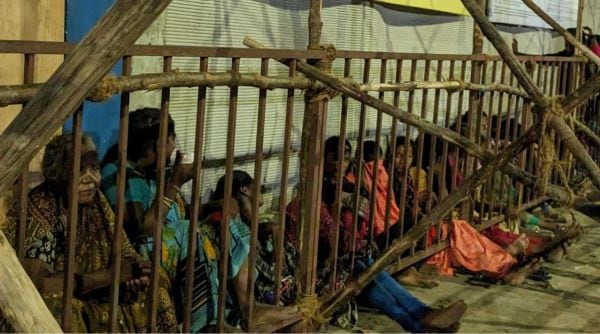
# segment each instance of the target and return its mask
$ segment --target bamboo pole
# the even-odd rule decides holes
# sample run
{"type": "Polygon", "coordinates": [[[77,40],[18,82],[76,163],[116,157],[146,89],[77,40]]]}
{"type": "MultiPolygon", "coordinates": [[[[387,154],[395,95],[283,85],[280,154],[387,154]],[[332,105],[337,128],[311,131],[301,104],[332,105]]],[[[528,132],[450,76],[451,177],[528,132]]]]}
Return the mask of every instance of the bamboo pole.
{"type": "MultiPolygon", "coordinates": [[[[300,260],[297,278],[302,295],[306,298],[316,298],[317,268],[317,254],[320,217],[321,190],[323,178],[323,148],[326,134],[327,104],[325,100],[312,98],[319,92],[313,89],[308,91],[305,95],[305,110],[303,120],[302,136],[300,158],[300,180],[299,184],[300,214],[298,225],[298,245],[300,260]]],[[[321,49],[320,41],[322,28],[321,16],[322,0],[310,0],[308,23],[309,36],[308,43],[308,50],[321,49]]],[[[303,321],[293,331],[311,332],[315,330],[311,321],[303,321]]],[[[315,65],[324,70],[329,70],[322,61],[318,61],[315,65]]]]}
{"type": "Polygon", "coordinates": [[[0,232],[0,308],[2,316],[6,319],[17,332],[26,333],[34,332],[43,333],[58,333],[63,331],[50,311],[26,272],[23,268],[10,244],[4,235],[0,232]]]}
{"type": "Polygon", "coordinates": [[[590,139],[599,147],[600,147],[600,137],[599,137],[589,128],[586,125],[575,119],[571,119],[576,128],[584,134],[590,139]]]}
{"type": "Polygon", "coordinates": [[[600,74],[595,74],[591,79],[587,81],[580,87],[565,98],[562,104],[565,113],[570,113],[578,107],[585,103],[597,93],[600,88],[600,74]]]}
{"type": "Polygon", "coordinates": [[[513,143],[504,151],[497,155],[481,168],[474,172],[473,175],[467,178],[464,183],[432,209],[429,214],[416,224],[403,238],[395,240],[385,252],[373,263],[354,280],[347,284],[345,288],[333,297],[322,304],[321,315],[326,317],[333,312],[338,305],[340,305],[359,293],[368,283],[372,281],[379,272],[383,270],[403,252],[412,246],[413,243],[423,236],[430,227],[436,224],[447,215],[454,206],[466,198],[470,192],[492,175],[494,172],[507,163],[516,155],[525,149],[537,139],[539,127],[533,126],[526,133],[513,143]]]}
{"type": "MultiPolygon", "coordinates": [[[[228,72],[205,73],[189,72],[173,72],[169,73],[161,73],[143,74],[119,77],[107,76],[86,97],[87,101],[98,102],[105,101],[115,94],[146,90],[156,90],[174,87],[230,86],[234,85],[273,90],[274,89],[296,89],[305,90],[312,89],[316,90],[323,89],[324,85],[304,77],[291,77],[263,76],[252,73],[244,73],[236,74],[228,72]]],[[[506,85],[496,83],[487,85],[464,82],[457,80],[449,80],[447,81],[428,81],[393,83],[379,83],[359,84],[358,89],[363,92],[386,92],[409,91],[429,89],[444,89],[450,92],[465,90],[480,92],[501,92],[525,98],[530,98],[523,90],[506,85]]],[[[0,86],[0,107],[16,104],[26,104],[39,90],[44,84],[35,84],[31,85],[14,85],[0,86]]],[[[351,84],[352,80],[344,80],[351,84]]]]}
{"type": "Polygon", "coordinates": [[[592,182],[596,187],[600,188],[600,169],[594,160],[589,155],[587,151],[577,138],[573,132],[565,122],[563,119],[555,115],[548,115],[549,119],[548,122],[556,132],[561,137],[562,141],[577,160],[585,167],[592,182]]]}

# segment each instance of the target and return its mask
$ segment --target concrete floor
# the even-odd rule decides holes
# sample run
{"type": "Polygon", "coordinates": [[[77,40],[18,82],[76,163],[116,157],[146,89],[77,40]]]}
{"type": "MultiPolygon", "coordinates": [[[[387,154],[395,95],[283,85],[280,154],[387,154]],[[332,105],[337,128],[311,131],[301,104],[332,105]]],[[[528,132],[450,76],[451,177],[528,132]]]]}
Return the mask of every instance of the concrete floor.
{"type": "MultiPolygon", "coordinates": [[[[543,283],[528,280],[524,285],[518,287],[502,285],[493,286],[488,288],[475,287],[465,283],[467,276],[457,276],[449,278],[440,278],[441,284],[434,289],[408,288],[412,293],[426,303],[436,306],[449,304],[458,299],[462,299],[470,306],[461,324],[460,332],[600,332],[600,220],[595,220],[576,212],[576,220],[587,229],[583,239],[571,247],[568,258],[557,264],[546,264],[551,273],[550,288],[543,283]]],[[[359,326],[371,332],[405,332],[399,325],[384,315],[370,312],[361,312],[359,316],[359,326]]],[[[337,328],[329,327],[324,330],[330,332],[344,332],[337,328]]]]}

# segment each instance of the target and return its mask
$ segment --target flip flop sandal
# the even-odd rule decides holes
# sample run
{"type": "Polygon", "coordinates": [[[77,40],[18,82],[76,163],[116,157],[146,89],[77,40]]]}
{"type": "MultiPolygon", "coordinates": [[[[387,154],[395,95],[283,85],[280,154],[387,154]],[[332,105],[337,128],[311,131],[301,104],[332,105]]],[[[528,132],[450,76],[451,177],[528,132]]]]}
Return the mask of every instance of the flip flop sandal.
{"type": "Polygon", "coordinates": [[[535,273],[528,276],[527,279],[530,279],[534,281],[545,282],[549,281],[549,280],[553,277],[549,275],[537,274],[535,273]]]}
{"type": "Polygon", "coordinates": [[[532,275],[538,275],[549,276],[549,269],[546,267],[541,267],[541,268],[534,272],[532,275]]]}
{"type": "Polygon", "coordinates": [[[479,286],[483,287],[488,288],[493,285],[497,285],[497,280],[490,278],[480,274],[473,276],[469,278],[466,282],[474,286],[479,286]]]}

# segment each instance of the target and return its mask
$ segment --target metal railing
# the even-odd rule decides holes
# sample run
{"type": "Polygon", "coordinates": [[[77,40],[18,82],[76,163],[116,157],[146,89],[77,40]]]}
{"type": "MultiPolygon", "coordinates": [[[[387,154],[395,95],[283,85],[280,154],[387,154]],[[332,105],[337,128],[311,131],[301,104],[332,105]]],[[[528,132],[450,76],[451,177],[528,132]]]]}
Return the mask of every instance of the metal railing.
{"type": "MultiPolygon", "coordinates": [[[[363,143],[370,138],[380,147],[396,153],[396,137],[401,135],[414,141],[414,164],[404,166],[402,176],[394,170],[396,155],[384,156],[376,149],[374,164],[387,159],[386,171],[389,177],[385,202],[386,244],[390,243],[390,213],[395,183],[401,185],[396,203],[401,212],[398,223],[403,231],[418,220],[421,214],[435,205],[433,193],[441,200],[457,186],[457,175],[468,177],[481,162],[443,139],[420,132],[408,125],[345,96],[337,96],[328,103],[327,134],[340,136],[342,144],[347,138],[355,149],[355,185],[351,210],[353,214],[353,233],[360,230],[360,197],[368,196],[368,217],[361,218],[368,226],[368,239],[373,240],[377,194],[377,184],[364,185],[363,143]],[[410,193],[410,167],[428,172],[425,181],[416,174],[412,189],[424,189],[429,196],[420,204],[417,197],[408,208],[410,193]],[[363,188],[372,189],[364,194],[363,188]],[[410,215],[402,214],[409,209],[410,215]]],[[[455,125],[454,129],[495,153],[506,143],[513,141],[535,122],[531,103],[523,97],[490,89],[476,92],[463,89],[416,89],[377,92],[378,98],[444,127],[455,125]]],[[[518,87],[515,79],[499,57],[484,55],[449,55],[346,51],[337,51],[332,73],[365,84],[455,80],[464,83],[476,80],[478,84],[491,86],[495,84],[518,87]],[[478,66],[479,77],[472,78],[472,68],[478,66]]],[[[163,72],[171,72],[173,60],[179,57],[197,58],[200,72],[208,73],[212,61],[229,62],[230,73],[240,73],[240,64],[248,59],[260,60],[260,76],[268,76],[274,59],[291,59],[287,78],[297,77],[296,62],[307,60],[322,60],[327,57],[324,51],[190,47],[184,46],[139,46],[131,47],[122,58],[122,74],[127,77],[132,71],[132,62],[138,57],[162,57],[163,72]]],[[[289,191],[293,186],[289,181],[294,142],[293,136],[294,105],[301,96],[296,88],[279,90],[284,94],[285,114],[281,160],[281,180],[277,206],[274,278],[275,304],[279,303],[284,261],[285,215],[289,191]]],[[[535,190],[512,179],[509,185],[515,188],[517,201],[506,203],[495,195],[493,177],[480,188],[473,190],[471,203],[457,208],[463,218],[472,218],[475,210],[480,219],[469,221],[482,229],[501,220],[509,207],[526,208],[542,200],[535,190]]],[[[581,84],[586,62],[580,58],[540,57],[521,57],[546,94],[557,95],[569,93],[581,84]]],[[[194,163],[189,220],[196,223],[202,206],[202,190],[216,185],[202,183],[204,143],[209,98],[208,85],[198,87],[195,115],[194,163]]],[[[68,54],[75,45],[64,43],[16,41],[0,41],[0,54],[22,54],[24,63],[23,84],[32,84],[37,55],[68,54]]],[[[78,218],[76,189],[72,186],[69,198],[66,255],[63,324],[65,330],[70,329],[70,306],[73,299],[76,222],[78,218]]],[[[130,93],[121,93],[116,218],[115,231],[122,231],[125,212],[125,189],[130,93]]],[[[244,160],[254,161],[254,189],[260,189],[265,159],[264,130],[270,91],[264,88],[256,88],[257,122],[253,155],[244,160]]],[[[231,187],[232,173],[236,164],[235,155],[239,85],[230,85],[229,92],[226,153],[224,157],[226,188],[231,187]]],[[[190,330],[194,265],[197,243],[195,224],[190,224],[186,280],[184,317],[179,319],[185,332],[190,330]]],[[[391,270],[400,270],[446,247],[447,243],[439,237],[441,229],[438,224],[435,238],[423,237],[391,270]]],[[[27,257],[24,246],[26,226],[29,171],[24,169],[16,194],[19,216],[16,248],[19,258],[27,257]]],[[[115,331],[119,296],[119,266],[121,255],[121,233],[115,233],[112,249],[116,268],[111,289],[111,331],[115,331]]],[[[219,284],[218,330],[225,329],[225,301],[227,290],[229,252],[223,251],[220,259],[219,284]]],[[[155,332],[161,243],[156,241],[153,248],[152,296],[149,308],[150,329],[155,332]]],[[[250,269],[247,300],[252,301],[247,311],[247,330],[276,330],[298,320],[301,315],[261,329],[253,321],[255,271],[250,269]]],[[[249,259],[250,268],[255,266],[258,255],[259,202],[254,200],[250,220],[251,241],[249,259]]],[[[166,148],[167,136],[166,128],[171,92],[169,87],[161,89],[161,127],[158,148],[166,148]]],[[[515,163],[530,174],[538,175],[538,152],[528,149],[515,157],[515,163]]],[[[156,198],[159,202],[164,195],[166,150],[159,149],[156,198]]],[[[339,225],[342,207],[342,180],[339,174],[336,191],[336,203],[332,208],[334,220],[339,225]]],[[[79,109],[73,119],[74,143],[81,143],[83,110],[79,109]]],[[[574,176],[577,170],[573,160],[557,142],[557,156],[569,163],[568,175],[574,176]]],[[[220,249],[226,249],[229,241],[228,228],[222,228],[220,249]]],[[[77,158],[70,168],[75,181],[79,172],[79,162],[77,158]]],[[[574,114],[580,121],[590,121],[583,108],[574,114]]],[[[156,221],[162,221],[165,213],[159,204],[155,213],[156,221]]],[[[161,224],[157,224],[153,232],[154,240],[161,240],[161,224]]],[[[228,212],[232,200],[225,196],[222,212],[228,212]]],[[[74,157],[81,156],[81,145],[74,145],[74,157]]],[[[334,238],[336,250],[340,239],[338,227],[334,238]]],[[[222,225],[227,226],[230,217],[224,214],[222,225]]],[[[378,179],[378,169],[374,169],[372,180],[378,179]]],[[[405,153],[411,144],[407,141],[404,147],[405,153]]],[[[332,289],[326,294],[335,294],[335,284],[332,289]]],[[[553,181],[558,182],[558,176],[553,174],[553,181]]],[[[333,269],[338,257],[333,256],[333,269]]],[[[352,248],[352,259],[357,250],[352,248]]],[[[337,278],[334,270],[332,282],[337,278]]],[[[511,191],[502,188],[500,193],[511,191]]]]}

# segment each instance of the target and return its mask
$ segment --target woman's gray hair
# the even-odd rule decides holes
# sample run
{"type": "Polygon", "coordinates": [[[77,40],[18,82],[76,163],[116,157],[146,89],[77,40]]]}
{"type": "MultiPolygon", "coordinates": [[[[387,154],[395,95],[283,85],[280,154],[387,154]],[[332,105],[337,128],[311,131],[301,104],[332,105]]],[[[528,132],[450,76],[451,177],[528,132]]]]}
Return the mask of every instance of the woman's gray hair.
{"type": "MultiPolygon", "coordinates": [[[[71,170],[73,143],[73,134],[63,134],[55,137],[46,145],[42,163],[42,173],[46,182],[59,187],[63,186],[69,181],[65,177],[71,170]]],[[[90,135],[82,134],[82,141],[81,152],[96,151],[96,147],[90,135]]]]}

